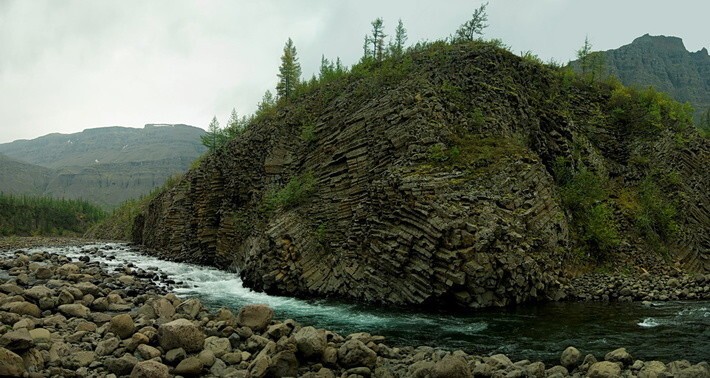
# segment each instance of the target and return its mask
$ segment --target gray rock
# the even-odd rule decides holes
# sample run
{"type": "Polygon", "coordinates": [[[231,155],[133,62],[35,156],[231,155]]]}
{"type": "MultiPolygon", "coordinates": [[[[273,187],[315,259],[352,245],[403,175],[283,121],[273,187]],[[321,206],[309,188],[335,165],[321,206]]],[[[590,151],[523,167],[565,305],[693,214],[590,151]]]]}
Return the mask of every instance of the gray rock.
{"type": "Polygon", "coordinates": [[[565,349],[562,353],[560,359],[560,364],[565,367],[569,369],[573,369],[575,367],[580,363],[581,353],[577,348],[570,346],[565,349]]]}
{"type": "Polygon", "coordinates": [[[169,371],[168,367],[156,361],[150,360],[137,363],[131,371],[130,378],[169,378],[169,371]]]}
{"type": "Polygon", "coordinates": [[[545,373],[546,371],[544,363],[540,362],[535,362],[525,366],[525,371],[528,377],[540,378],[544,378],[545,377],[545,373]]]}
{"type": "Polygon", "coordinates": [[[131,374],[134,367],[139,361],[133,356],[128,353],[120,358],[108,358],[103,361],[104,365],[110,372],[119,376],[127,375],[131,374]]]}
{"type": "Polygon", "coordinates": [[[447,355],[433,366],[430,372],[432,378],[467,378],[471,377],[471,372],[469,367],[464,358],[451,355],[447,355]]]}
{"type": "Polygon", "coordinates": [[[185,350],[182,348],[174,348],[176,349],[172,349],[165,353],[165,358],[169,363],[174,364],[178,363],[183,360],[187,356],[185,350]]]}
{"type": "Polygon", "coordinates": [[[321,356],[327,345],[326,335],[324,331],[315,329],[314,327],[309,326],[299,329],[294,335],[297,345],[298,352],[307,358],[314,356],[321,356]]]}
{"type": "Polygon", "coordinates": [[[37,349],[34,348],[29,350],[22,354],[23,362],[28,372],[39,372],[44,369],[45,365],[45,361],[44,354],[37,349]]]}
{"type": "Polygon", "coordinates": [[[204,366],[208,367],[212,367],[216,361],[216,357],[214,353],[212,351],[208,350],[202,350],[198,355],[199,360],[201,361],[204,366]]]}
{"type": "Polygon", "coordinates": [[[232,353],[227,353],[223,355],[220,359],[225,362],[225,363],[230,365],[234,365],[238,364],[242,362],[242,354],[237,352],[230,352],[232,353]]]}
{"type": "Polygon", "coordinates": [[[135,328],[135,324],[132,318],[129,314],[122,314],[113,317],[110,322],[109,326],[108,331],[113,333],[122,339],[126,339],[132,336],[134,332],[135,328]]]}
{"type": "Polygon", "coordinates": [[[203,349],[213,352],[216,357],[220,358],[225,354],[231,351],[231,344],[228,338],[222,338],[214,336],[210,336],[205,339],[203,349]]]}
{"type": "Polygon", "coordinates": [[[26,370],[24,364],[23,360],[20,356],[9,350],[4,348],[0,347],[0,376],[17,377],[22,377],[26,370]]]}
{"type": "Polygon", "coordinates": [[[556,374],[565,377],[569,376],[569,372],[567,368],[563,366],[559,365],[556,365],[546,370],[546,376],[551,376],[556,374]]]}
{"type": "Polygon", "coordinates": [[[627,366],[633,363],[633,357],[627,352],[625,348],[619,348],[606,354],[604,360],[611,362],[619,362],[626,366],[627,366]]]}
{"type": "Polygon", "coordinates": [[[40,308],[36,305],[32,303],[28,302],[12,302],[4,304],[0,308],[1,310],[20,315],[28,315],[37,318],[41,317],[41,312],[40,308]]]}
{"type": "Polygon", "coordinates": [[[498,354],[491,356],[484,360],[496,370],[504,370],[513,365],[512,361],[504,354],[498,354]]]}
{"type": "Polygon", "coordinates": [[[356,367],[361,366],[374,367],[377,357],[376,353],[359,340],[352,339],[345,342],[338,350],[338,360],[340,364],[346,367],[356,367]]]}
{"type": "Polygon", "coordinates": [[[263,331],[270,323],[274,315],[273,309],[266,305],[250,305],[242,307],[237,317],[237,323],[241,326],[248,327],[256,331],[263,331]]]}
{"type": "Polygon", "coordinates": [[[72,317],[87,318],[89,317],[90,311],[85,305],[79,304],[73,303],[75,304],[65,304],[58,307],[59,311],[66,316],[72,317]]]}
{"type": "Polygon", "coordinates": [[[37,328],[29,331],[29,333],[35,343],[47,343],[51,341],[51,334],[49,330],[42,328],[37,328]]]}
{"type": "Polygon", "coordinates": [[[200,374],[203,368],[203,364],[198,357],[188,357],[180,362],[175,369],[175,374],[190,376],[195,376],[200,374]]]}
{"type": "Polygon", "coordinates": [[[293,377],[297,376],[298,372],[299,363],[294,353],[289,350],[285,350],[279,352],[272,356],[269,366],[268,373],[275,377],[293,377]]]}
{"type": "Polygon", "coordinates": [[[178,348],[182,348],[187,352],[199,352],[203,348],[205,340],[205,335],[201,328],[195,325],[187,319],[178,319],[171,322],[161,325],[158,331],[158,338],[160,345],[164,350],[168,350],[178,348]]]}
{"type": "Polygon", "coordinates": [[[621,368],[618,363],[607,361],[601,361],[603,362],[598,362],[591,365],[588,371],[587,376],[590,378],[616,378],[621,376],[621,368]]]}
{"type": "Polygon", "coordinates": [[[162,356],[161,355],[161,351],[156,348],[146,344],[140,344],[136,349],[136,350],[142,359],[147,360],[153,359],[153,358],[162,356]]]}
{"type": "Polygon", "coordinates": [[[77,369],[81,367],[86,367],[96,360],[96,354],[91,351],[79,351],[70,354],[67,359],[63,361],[63,365],[68,368],[73,369],[77,369]]]}
{"type": "Polygon", "coordinates": [[[675,374],[675,378],[706,378],[710,377],[710,372],[707,367],[699,364],[682,369],[675,374]]]}
{"type": "Polygon", "coordinates": [[[99,356],[106,356],[112,354],[119,346],[121,341],[117,338],[113,337],[108,339],[100,341],[96,346],[95,353],[99,356]]]}
{"type": "Polygon", "coordinates": [[[661,374],[667,371],[666,365],[660,361],[646,361],[638,373],[638,378],[660,378],[661,374]]]}
{"type": "Polygon", "coordinates": [[[27,350],[34,346],[34,342],[32,337],[29,331],[24,328],[19,329],[11,331],[6,333],[0,337],[0,346],[14,352],[19,352],[27,350]]]}

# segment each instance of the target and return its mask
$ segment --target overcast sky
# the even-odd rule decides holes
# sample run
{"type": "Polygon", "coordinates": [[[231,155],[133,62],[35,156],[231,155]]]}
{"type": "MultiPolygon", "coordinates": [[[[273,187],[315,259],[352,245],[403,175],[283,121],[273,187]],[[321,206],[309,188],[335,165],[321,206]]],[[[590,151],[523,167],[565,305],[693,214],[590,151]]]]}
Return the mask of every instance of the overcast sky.
{"type": "MultiPolygon", "coordinates": [[[[475,0],[386,0],[258,0],[204,1],[158,0],[73,1],[57,0],[0,0],[0,143],[20,139],[30,139],[53,132],[70,133],[89,128],[115,125],[141,127],[147,123],[185,123],[205,128],[215,114],[223,125],[233,107],[241,114],[252,113],[265,90],[273,89],[284,43],[289,36],[294,40],[305,78],[317,70],[322,54],[330,58],[340,57],[349,66],[362,55],[362,42],[373,18],[382,17],[390,34],[400,17],[404,23],[411,43],[421,40],[435,40],[450,35],[482,2],[475,0]]],[[[564,63],[572,58],[587,34],[596,51],[617,48],[646,33],[681,37],[691,52],[710,46],[710,0],[491,0],[488,7],[489,23],[484,38],[500,38],[517,53],[530,50],[546,61],[552,58],[564,63]]]]}

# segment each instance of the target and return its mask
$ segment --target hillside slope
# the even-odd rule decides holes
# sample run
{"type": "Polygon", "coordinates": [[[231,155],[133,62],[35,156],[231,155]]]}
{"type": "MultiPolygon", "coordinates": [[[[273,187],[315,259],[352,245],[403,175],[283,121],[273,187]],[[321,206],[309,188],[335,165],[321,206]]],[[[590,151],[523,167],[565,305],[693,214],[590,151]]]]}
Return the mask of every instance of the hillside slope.
{"type": "Polygon", "coordinates": [[[53,174],[52,170],[47,168],[22,162],[0,154],[0,189],[0,193],[15,194],[39,195],[43,193],[49,181],[53,174]]]}
{"type": "Polygon", "coordinates": [[[169,258],[238,269],[247,286],[272,293],[307,296],[328,296],[394,304],[444,303],[470,307],[497,306],[556,297],[561,277],[582,261],[601,260],[627,266],[664,268],[661,251],[690,270],[709,270],[709,143],[693,129],[687,109],[655,92],[639,92],[602,83],[593,83],[546,67],[485,43],[454,45],[436,43],[396,59],[356,66],[349,75],[314,86],[294,99],[262,112],[243,135],[209,157],[171,188],[158,195],[136,219],[133,238],[169,258]]]}
{"type": "Polygon", "coordinates": [[[57,198],[83,199],[99,205],[106,209],[112,209],[127,200],[144,195],[163,184],[169,177],[183,172],[207,149],[201,144],[200,137],[206,132],[202,129],[185,125],[147,125],[142,129],[118,127],[95,128],[72,134],[51,134],[31,140],[21,140],[0,145],[0,152],[18,160],[48,168],[43,174],[13,169],[7,180],[11,182],[26,182],[31,177],[42,185],[34,189],[20,190],[19,185],[14,193],[23,194],[44,195],[57,198]]]}
{"type": "Polygon", "coordinates": [[[604,51],[605,65],[606,71],[619,78],[623,84],[645,87],[652,86],[659,90],[669,94],[678,101],[685,102],[690,102],[696,111],[696,117],[710,108],[710,56],[706,47],[696,52],[689,52],[684,45],[681,38],[669,36],[651,36],[647,34],[636,39],[630,44],[615,49],[604,51]]]}

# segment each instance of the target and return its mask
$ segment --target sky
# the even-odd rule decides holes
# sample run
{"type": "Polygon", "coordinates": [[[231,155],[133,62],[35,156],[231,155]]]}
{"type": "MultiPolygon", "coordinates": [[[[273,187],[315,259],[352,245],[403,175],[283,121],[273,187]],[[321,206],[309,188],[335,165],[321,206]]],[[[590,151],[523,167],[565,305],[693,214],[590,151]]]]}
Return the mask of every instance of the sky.
{"type": "MultiPolygon", "coordinates": [[[[330,60],[339,57],[347,66],[357,62],[362,54],[363,37],[370,31],[370,22],[379,16],[384,19],[385,33],[392,34],[398,20],[402,20],[407,31],[409,44],[424,40],[437,40],[451,35],[482,2],[477,0],[258,0],[149,0],[0,0],[0,143],[34,138],[54,132],[71,133],[94,127],[115,126],[140,127],[148,123],[182,123],[206,128],[214,115],[224,125],[233,107],[241,115],[252,113],[266,90],[274,90],[283,47],[289,37],[293,39],[305,79],[318,70],[322,53],[330,60]]],[[[491,0],[487,8],[489,27],[485,29],[484,38],[499,38],[516,53],[531,51],[546,61],[552,59],[563,64],[572,59],[587,35],[595,51],[617,48],[646,33],[682,37],[687,49],[694,52],[710,45],[710,34],[706,16],[710,13],[709,0],[491,0]]]]}

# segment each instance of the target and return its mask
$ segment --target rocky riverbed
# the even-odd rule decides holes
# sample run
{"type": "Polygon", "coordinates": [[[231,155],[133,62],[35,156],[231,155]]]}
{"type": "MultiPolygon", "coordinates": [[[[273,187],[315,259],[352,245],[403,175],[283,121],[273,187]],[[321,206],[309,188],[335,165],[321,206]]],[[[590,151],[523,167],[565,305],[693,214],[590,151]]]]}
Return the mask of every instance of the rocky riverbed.
{"type": "Polygon", "coordinates": [[[262,305],[246,306],[235,312],[225,308],[210,311],[197,298],[183,299],[169,292],[171,281],[158,271],[146,270],[127,264],[111,270],[88,256],[74,261],[67,257],[44,252],[30,253],[19,251],[3,256],[0,263],[0,376],[108,376],[155,377],[184,376],[247,377],[282,376],[329,377],[550,377],[582,376],[599,377],[633,376],[644,377],[709,377],[710,371],[705,361],[637,361],[622,348],[600,356],[587,355],[572,347],[561,352],[559,363],[554,365],[533,361],[512,361],[504,355],[479,356],[427,347],[399,347],[388,345],[384,337],[361,333],[345,335],[300,324],[295,320],[276,320],[272,309],[262,305]]]}

